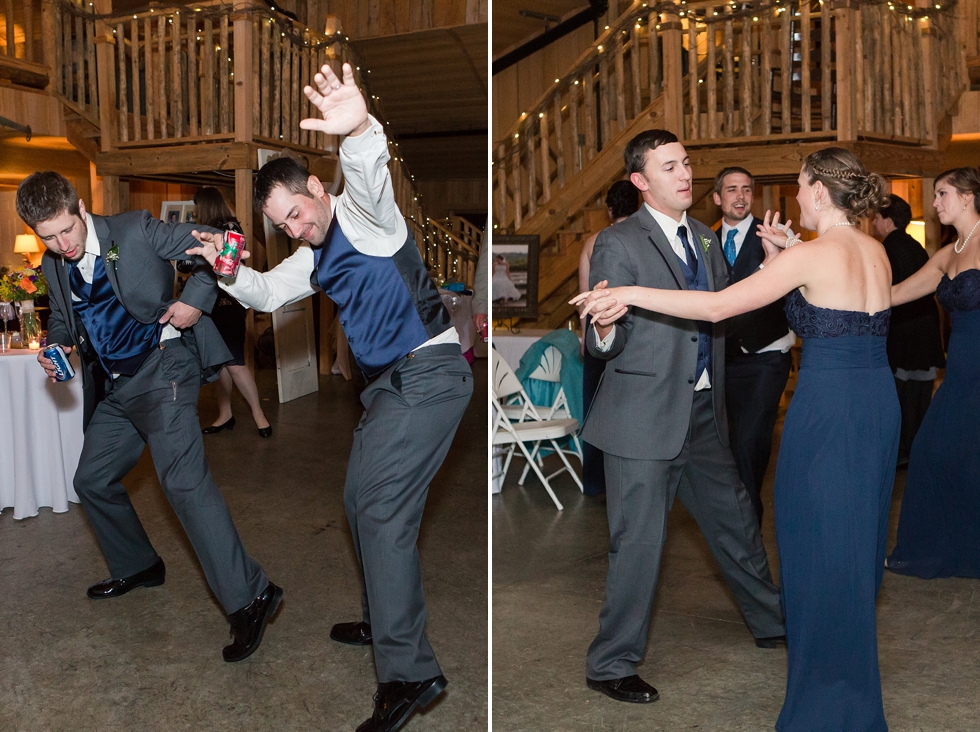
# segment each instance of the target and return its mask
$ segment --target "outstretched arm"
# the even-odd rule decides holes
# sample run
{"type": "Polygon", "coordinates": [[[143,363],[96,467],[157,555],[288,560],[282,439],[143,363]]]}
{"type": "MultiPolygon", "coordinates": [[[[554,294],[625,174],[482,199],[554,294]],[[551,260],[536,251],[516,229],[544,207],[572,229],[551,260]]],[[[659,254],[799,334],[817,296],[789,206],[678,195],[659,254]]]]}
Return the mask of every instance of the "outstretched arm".
{"type": "Polygon", "coordinates": [[[919,270],[909,277],[891,288],[892,307],[913,301],[933,293],[936,289],[943,276],[948,270],[952,247],[946,247],[935,254],[919,270]]]}
{"type": "Polygon", "coordinates": [[[571,304],[585,303],[584,314],[590,312],[615,312],[615,308],[631,306],[686,319],[716,322],[753,310],[775,301],[792,290],[805,285],[805,276],[811,257],[805,248],[784,252],[771,259],[769,264],[751,276],[718,292],[705,292],[685,290],[662,290],[635,286],[598,289],[577,296],[571,300],[571,304]]]}

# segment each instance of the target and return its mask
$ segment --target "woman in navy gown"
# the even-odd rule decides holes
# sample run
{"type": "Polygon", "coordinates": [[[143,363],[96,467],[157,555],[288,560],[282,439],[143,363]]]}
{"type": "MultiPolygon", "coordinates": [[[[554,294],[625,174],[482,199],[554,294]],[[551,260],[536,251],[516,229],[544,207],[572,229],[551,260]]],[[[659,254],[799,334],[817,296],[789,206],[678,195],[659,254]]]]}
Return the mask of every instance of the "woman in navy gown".
{"type": "Polygon", "coordinates": [[[883,711],[877,651],[875,603],[883,572],[888,515],[899,441],[900,411],[886,350],[892,272],[882,245],[856,228],[857,221],[874,213],[884,201],[884,180],[867,171],[855,154],[833,147],[808,156],[799,177],[801,226],[817,232],[818,238],[803,243],[778,230],[768,214],[759,230],[768,254],[760,272],[720,292],[661,291],[635,287],[602,289],[578,296],[591,301],[596,321],[614,322],[631,306],[685,318],[715,322],[755,309],[789,293],[786,309],[791,328],[803,339],[802,361],[796,390],[785,421],[776,472],[775,516],[788,649],[787,697],[775,728],[783,732],[879,732],[887,729],[883,711]]]}
{"type": "Polygon", "coordinates": [[[891,571],[927,578],[954,576],[980,578],[980,381],[980,174],[975,168],[956,168],[936,177],[934,204],[941,223],[954,226],[959,237],[954,244],[938,251],[917,273],[893,288],[893,304],[901,304],[934,292],[952,319],[945,378],[930,406],[912,446],[895,547],[886,564],[891,571]]]}

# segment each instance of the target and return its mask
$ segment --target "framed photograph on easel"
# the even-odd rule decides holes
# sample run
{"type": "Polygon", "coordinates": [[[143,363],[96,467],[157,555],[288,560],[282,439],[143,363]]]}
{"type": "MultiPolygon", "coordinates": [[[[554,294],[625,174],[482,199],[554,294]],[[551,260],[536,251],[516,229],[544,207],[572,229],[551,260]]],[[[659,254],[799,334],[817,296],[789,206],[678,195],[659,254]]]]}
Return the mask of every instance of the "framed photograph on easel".
{"type": "Polygon", "coordinates": [[[164,201],[161,205],[160,219],[167,223],[196,223],[196,206],[193,201],[164,201]]]}
{"type": "Polygon", "coordinates": [[[539,237],[522,235],[494,235],[491,240],[491,298],[494,318],[536,318],[538,301],[538,261],[539,237]]]}

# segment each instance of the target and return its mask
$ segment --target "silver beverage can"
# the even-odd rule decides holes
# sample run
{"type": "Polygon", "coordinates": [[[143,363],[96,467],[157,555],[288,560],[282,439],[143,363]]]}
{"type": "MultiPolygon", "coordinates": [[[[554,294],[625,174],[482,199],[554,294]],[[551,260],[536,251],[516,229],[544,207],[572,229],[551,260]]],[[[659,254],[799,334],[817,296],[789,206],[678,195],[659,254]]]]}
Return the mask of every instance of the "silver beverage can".
{"type": "Polygon", "coordinates": [[[56,370],[56,380],[60,382],[66,381],[72,378],[75,374],[74,370],[60,345],[52,344],[45,348],[43,352],[44,357],[51,361],[54,365],[56,370]]]}

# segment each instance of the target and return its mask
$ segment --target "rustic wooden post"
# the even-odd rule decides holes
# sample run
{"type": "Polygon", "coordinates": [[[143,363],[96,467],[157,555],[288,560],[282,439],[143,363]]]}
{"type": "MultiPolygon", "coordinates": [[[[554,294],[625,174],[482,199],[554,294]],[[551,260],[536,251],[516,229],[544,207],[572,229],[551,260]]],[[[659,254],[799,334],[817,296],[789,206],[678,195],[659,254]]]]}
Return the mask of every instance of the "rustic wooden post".
{"type": "Polygon", "coordinates": [[[834,10],[836,32],[835,47],[838,73],[837,78],[837,140],[842,141],[857,141],[857,85],[855,79],[859,67],[856,55],[857,40],[855,36],[857,27],[856,15],[861,11],[855,0],[836,0],[834,10]]]}
{"type": "Polygon", "coordinates": [[[660,26],[662,34],[664,61],[663,65],[665,102],[665,127],[681,140],[685,138],[682,62],[682,26],[676,9],[668,9],[662,14],[660,26]]]}
{"type": "Polygon", "coordinates": [[[49,93],[60,92],[61,66],[58,57],[57,45],[56,12],[51,3],[42,3],[41,10],[43,64],[52,70],[51,71],[46,89],[49,93]]]}
{"type": "MultiPolygon", "coordinates": [[[[234,131],[236,143],[247,143],[253,140],[253,71],[252,63],[253,25],[245,9],[247,2],[238,2],[235,7],[235,14],[233,18],[234,64],[234,131]]],[[[236,185],[236,209],[247,241],[252,241],[252,170],[248,168],[236,169],[235,177],[236,185]]]]}
{"type": "MultiPolygon", "coordinates": [[[[924,127],[921,137],[930,139],[933,146],[938,144],[937,116],[936,100],[939,92],[936,76],[935,52],[937,40],[935,30],[930,19],[923,17],[918,20],[920,39],[921,57],[918,65],[922,77],[923,99],[923,123],[924,127]]],[[[916,6],[921,7],[928,7],[929,3],[925,0],[916,0],[916,6]]],[[[923,211],[932,211],[931,198],[927,206],[924,201],[923,211]]],[[[927,243],[929,242],[928,233],[929,220],[927,217],[927,243]]],[[[924,189],[926,184],[924,179],[923,183],[924,189]]]]}
{"type": "MultiPolygon", "coordinates": [[[[102,19],[96,22],[96,51],[98,78],[99,113],[101,132],[101,148],[103,152],[113,149],[114,137],[113,133],[116,127],[114,41],[111,27],[102,19]]],[[[96,0],[95,12],[99,14],[108,14],[112,12],[112,0],[96,0]]]]}

